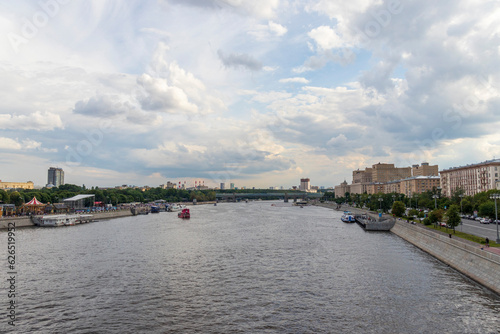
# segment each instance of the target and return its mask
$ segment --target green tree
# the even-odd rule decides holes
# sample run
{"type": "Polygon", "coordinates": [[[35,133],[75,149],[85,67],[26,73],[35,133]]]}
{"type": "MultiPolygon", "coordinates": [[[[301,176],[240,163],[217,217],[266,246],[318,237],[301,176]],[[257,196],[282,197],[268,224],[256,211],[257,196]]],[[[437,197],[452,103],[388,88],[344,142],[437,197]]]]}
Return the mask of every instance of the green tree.
{"type": "Polygon", "coordinates": [[[459,210],[460,210],[459,206],[455,204],[452,204],[446,213],[447,219],[448,217],[447,224],[453,228],[453,229],[455,233],[455,227],[459,225],[461,221],[459,210]]]}
{"type": "Polygon", "coordinates": [[[437,227],[437,223],[439,220],[438,216],[436,212],[438,210],[434,210],[430,212],[428,219],[430,224],[435,224],[437,227]]]}
{"type": "Polygon", "coordinates": [[[11,204],[15,204],[17,206],[21,206],[24,202],[24,198],[19,192],[15,191],[10,194],[10,202],[11,204]]]}
{"type": "Polygon", "coordinates": [[[392,212],[395,216],[400,217],[405,213],[405,207],[403,202],[399,201],[395,201],[393,204],[392,208],[392,212]]]}
{"type": "Polygon", "coordinates": [[[479,207],[479,215],[482,217],[494,217],[495,215],[495,207],[494,202],[490,201],[480,204],[479,207]]]}

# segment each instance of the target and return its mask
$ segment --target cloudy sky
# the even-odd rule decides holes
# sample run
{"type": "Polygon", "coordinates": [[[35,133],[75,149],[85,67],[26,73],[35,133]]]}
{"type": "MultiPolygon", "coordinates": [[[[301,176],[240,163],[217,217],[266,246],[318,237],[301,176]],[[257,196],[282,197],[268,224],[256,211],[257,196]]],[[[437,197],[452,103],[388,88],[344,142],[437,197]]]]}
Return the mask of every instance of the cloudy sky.
{"type": "Polygon", "coordinates": [[[158,186],[168,180],[178,182],[204,180],[206,185],[234,182],[236,186],[259,187],[298,185],[300,177],[309,177],[313,185],[330,187],[352,177],[352,170],[381,162],[394,163],[400,167],[427,161],[441,169],[500,157],[500,2],[469,0],[416,1],[354,0],[180,0],[136,1],[102,0],[84,1],[52,0],[30,1],[1,1],[0,6],[0,177],[1,181],[34,181],[36,185],[45,185],[49,166],[64,168],[67,183],[91,186],[113,186],[123,184],[158,186]]]}

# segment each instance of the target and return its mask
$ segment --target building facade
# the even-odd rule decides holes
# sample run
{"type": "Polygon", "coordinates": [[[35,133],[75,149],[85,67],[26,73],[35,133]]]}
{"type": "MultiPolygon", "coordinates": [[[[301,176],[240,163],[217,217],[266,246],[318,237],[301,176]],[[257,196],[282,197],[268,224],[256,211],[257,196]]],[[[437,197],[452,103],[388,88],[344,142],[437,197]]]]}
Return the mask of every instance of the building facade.
{"type": "Polygon", "coordinates": [[[24,182],[2,182],[0,179],[0,189],[34,189],[34,184],[32,181],[24,182]]]}
{"type": "Polygon", "coordinates": [[[391,164],[379,163],[372,166],[373,169],[372,174],[372,182],[379,183],[384,183],[411,177],[411,167],[406,167],[398,168],[391,164]]]}
{"type": "Polygon", "coordinates": [[[473,196],[478,193],[497,188],[497,183],[500,179],[499,175],[500,171],[500,159],[496,159],[474,164],[450,168],[440,171],[442,194],[445,196],[451,197],[453,193],[460,189],[463,190],[465,195],[469,196],[473,196]]]}
{"type": "Polygon", "coordinates": [[[344,182],[337,186],[335,186],[335,198],[345,197],[346,193],[350,193],[350,185],[346,182],[348,181],[344,181],[344,182]]]}
{"type": "Polygon", "coordinates": [[[60,168],[50,167],[48,171],[48,180],[47,184],[57,187],[64,185],[64,172],[62,168],[60,168]]]}
{"type": "Polygon", "coordinates": [[[418,165],[413,165],[412,168],[412,176],[416,177],[417,176],[439,176],[438,165],[430,165],[426,162],[422,162],[420,166],[418,165]]]}
{"type": "Polygon", "coordinates": [[[408,178],[400,181],[400,193],[408,197],[414,194],[420,194],[428,191],[432,191],[440,187],[440,176],[417,176],[415,177],[408,178]]]}
{"type": "Polygon", "coordinates": [[[306,192],[310,191],[311,187],[310,184],[310,179],[308,178],[302,178],[300,181],[300,188],[299,186],[300,191],[306,191],[306,192]]]}

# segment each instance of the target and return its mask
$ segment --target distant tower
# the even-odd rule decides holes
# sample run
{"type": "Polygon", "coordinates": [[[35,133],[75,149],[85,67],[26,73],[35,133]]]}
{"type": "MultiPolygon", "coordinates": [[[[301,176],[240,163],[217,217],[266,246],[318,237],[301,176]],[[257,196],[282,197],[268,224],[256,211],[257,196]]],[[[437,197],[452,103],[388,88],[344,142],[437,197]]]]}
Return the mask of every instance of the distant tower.
{"type": "Polygon", "coordinates": [[[300,180],[300,188],[299,186],[300,191],[309,191],[310,189],[310,179],[308,178],[304,178],[300,180]]]}
{"type": "Polygon", "coordinates": [[[64,172],[62,168],[60,168],[50,167],[48,171],[48,181],[47,183],[57,187],[64,185],[64,172]]]}
{"type": "Polygon", "coordinates": [[[220,183],[220,189],[223,190],[225,189],[225,183],[220,183]]]}

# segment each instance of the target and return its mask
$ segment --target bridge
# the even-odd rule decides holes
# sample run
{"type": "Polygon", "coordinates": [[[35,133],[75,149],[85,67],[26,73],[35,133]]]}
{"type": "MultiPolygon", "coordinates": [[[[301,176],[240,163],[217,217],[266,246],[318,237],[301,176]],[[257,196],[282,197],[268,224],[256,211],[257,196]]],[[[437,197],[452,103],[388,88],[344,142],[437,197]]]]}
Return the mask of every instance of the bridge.
{"type": "Polygon", "coordinates": [[[216,193],[216,199],[218,200],[235,201],[249,199],[261,199],[278,198],[286,202],[290,199],[293,199],[295,203],[299,199],[303,200],[317,198],[321,198],[323,195],[323,193],[294,192],[290,193],[285,192],[281,193],[273,192],[268,193],[216,193]]]}

